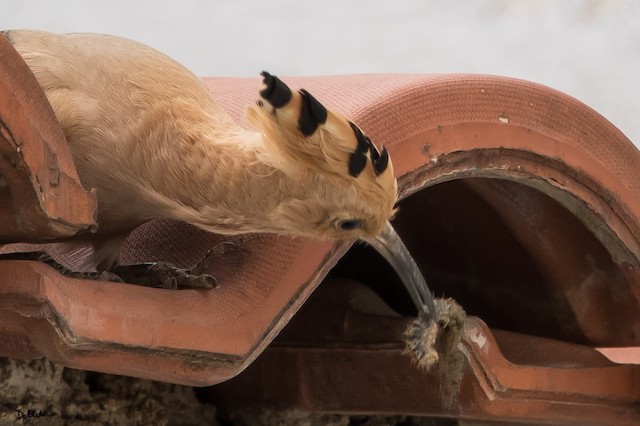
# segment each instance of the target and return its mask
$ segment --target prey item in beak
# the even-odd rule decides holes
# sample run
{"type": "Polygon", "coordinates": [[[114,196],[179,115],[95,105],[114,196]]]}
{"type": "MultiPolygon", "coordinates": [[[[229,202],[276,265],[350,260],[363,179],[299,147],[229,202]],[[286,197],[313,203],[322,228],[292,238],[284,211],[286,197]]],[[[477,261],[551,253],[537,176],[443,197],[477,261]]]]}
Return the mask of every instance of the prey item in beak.
{"type": "Polygon", "coordinates": [[[389,262],[403,282],[417,308],[421,316],[428,313],[431,318],[436,318],[436,313],[434,301],[432,295],[420,270],[406,247],[388,220],[381,233],[373,237],[362,238],[369,244],[389,262]]]}

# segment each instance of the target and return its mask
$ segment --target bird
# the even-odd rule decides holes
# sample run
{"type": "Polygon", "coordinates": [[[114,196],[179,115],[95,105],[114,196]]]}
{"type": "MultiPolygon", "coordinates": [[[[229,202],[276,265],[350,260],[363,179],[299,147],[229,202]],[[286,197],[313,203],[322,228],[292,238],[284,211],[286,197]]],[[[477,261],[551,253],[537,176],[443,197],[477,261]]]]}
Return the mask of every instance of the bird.
{"type": "Polygon", "coordinates": [[[259,232],[328,240],[360,240],[369,242],[386,257],[390,256],[417,305],[433,306],[425,282],[416,283],[416,272],[406,266],[412,259],[388,222],[396,212],[398,185],[387,149],[379,150],[356,124],[325,106],[305,89],[293,90],[277,77],[264,71],[257,101],[245,109],[249,129],[235,122],[210,95],[202,80],[174,59],[149,46],[120,36],[88,33],[57,34],[43,31],[16,29],[1,32],[28,65],[48,99],[65,136],[82,184],[97,193],[97,230],[83,231],[72,237],[75,243],[91,245],[90,261],[100,270],[110,271],[122,266],[120,256],[125,239],[139,226],[153,219],[166,218],[187,222],[203,230],[228,235],[259,232]]]}

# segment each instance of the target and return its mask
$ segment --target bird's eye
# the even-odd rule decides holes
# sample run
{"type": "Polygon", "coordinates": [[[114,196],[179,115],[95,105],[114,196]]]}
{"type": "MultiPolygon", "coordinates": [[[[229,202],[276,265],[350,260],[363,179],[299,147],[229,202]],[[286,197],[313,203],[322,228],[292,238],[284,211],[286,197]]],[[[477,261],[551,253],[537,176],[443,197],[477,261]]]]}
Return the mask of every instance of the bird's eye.
{"type": "Polygon", "coordinates": [[[339,229],[345,231],[349,231],[361,228],[362,224],[361,220],[352,219],[348,219],[346,220],[341,220],[337,222],[337,225],[339,229]]]}

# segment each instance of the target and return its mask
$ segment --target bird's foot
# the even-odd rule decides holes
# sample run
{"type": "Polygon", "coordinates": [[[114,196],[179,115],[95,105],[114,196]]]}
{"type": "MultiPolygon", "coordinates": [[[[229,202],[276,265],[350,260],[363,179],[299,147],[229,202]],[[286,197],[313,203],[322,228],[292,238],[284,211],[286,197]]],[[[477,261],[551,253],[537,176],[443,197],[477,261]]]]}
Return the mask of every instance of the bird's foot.
{"type": "Polygon", "coordinates": [[[118,266],[114,270],[125,282],[135,284],[158,288],[171,289],[211,289],[217,287],[217,282],[215,278],[206,272],[216,269],[216,266],[225,265],[240,268],[245,260],[245,251],[239,246],[230,242],[221,242],[208,251],[204,258],[191,269],[183,269],[166,262],[148,263],[118,266]]]}
{"type": "Polygon", "coordinates": [[[241,248],[231,242],[224,242],[213,247],[201,261],[191,269],[183,269],[166,262],[144,263],[138,264],[117,266],[110,271],[101,271],[81,272],[72,270],[57,262],[47,252],[25,252],[0,254],[0,260],[27,260],[41,262],[50,266],[63,275],[72,278],[118,282],[122,282],[156,288],[173,289],[211,289],[217,286],[215,278],[205,272],[215,268],[215,263],[232,261],[241,266],[238,259],[242,260],[244,252],[241,248]]]}
{"type": "Polygon", "coordinates": [[[221,242],[208,251],[204,258],[191,269],[183,269],[166,262],[148,263],[118,266],[114,270],[125,282],[158,288],[173,289],[211,289],[217,287],[217,282],[215,278],[206,272],[216,269],[216,265],[232,265],[237,268],[241,267],[245,258],[245,251],[239,246],[230,242],[221,242]]]}
{"type": "Polygon", "coordinates": [[[178,290],[176,289],[211,289],[216,287],[216,280],[213,276],[205,274],[192,274],[190,270],[177,267],[167,262],[156,262],[127,265],[119,265],[112,270],[124,281],[128,283],[158,288],[178,290]]]}

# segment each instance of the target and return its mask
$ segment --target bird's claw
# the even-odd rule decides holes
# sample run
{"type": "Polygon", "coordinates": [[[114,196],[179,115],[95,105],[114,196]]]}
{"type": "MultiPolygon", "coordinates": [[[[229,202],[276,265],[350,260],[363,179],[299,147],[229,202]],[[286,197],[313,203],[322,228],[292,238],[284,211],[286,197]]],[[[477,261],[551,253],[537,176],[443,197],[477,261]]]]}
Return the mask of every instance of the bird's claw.
{"type": "Polygon", "coordinates": [[[260,96],[271,104],[275,108],[280,108],[287,104],[291,99],[292,93],[288,86],[278,78],[263,70],[262,74],[264,87],[260,92],[260,96]]]}
{"type": "Polygon", "coordinates": [[[205,274],[201,275],[192,274],[189,270],[176,267],[168,262],[157,262],[153,263],[145,263],[130,265],[120,265],[113,270],[128,283],[142,285],[151,287],[176,290],[179,289],[212,289],[217,286],[216,280],[213,276],[205,274]]]}

